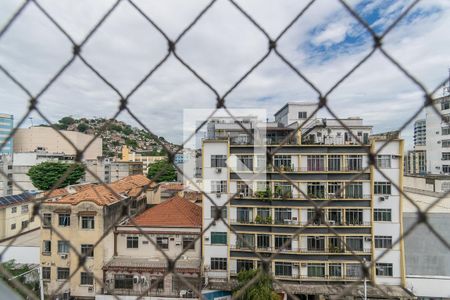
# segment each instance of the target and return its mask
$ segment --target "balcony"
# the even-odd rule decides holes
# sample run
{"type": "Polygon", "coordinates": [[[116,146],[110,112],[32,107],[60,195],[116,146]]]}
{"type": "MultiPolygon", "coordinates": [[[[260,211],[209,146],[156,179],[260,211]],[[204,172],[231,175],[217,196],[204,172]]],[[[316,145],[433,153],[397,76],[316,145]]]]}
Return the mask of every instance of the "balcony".
{"type": "Polygon", "coordinates": [[[275,278],[281,280],[289,280],[320,281],[356,281],[361,280],[361,276],[355,276],[346,275],[336,276],[327,275],[319,276],[313,276],[293,274],[291,275],[274,275],[275,278]]]}
{"type": "Polygon", "coordinates": [[[310,200],[308,199],[317,200],[371,200],[371,194],[350,195],[340,194],[342,195],[337,195],[333,193],[324,193],[317,194],[309,193],[311,194],[304,193],[309,197],[307,198],[302,194],[297,192],[297,190],[294,194],[293,189],[290,191],[281,192],[283,191],[277,191],[273,192],[272,190],[261,191],[257,191],[253,193],[242,193],[234,199],[258,199],[267,201],[286,200],[286,199],[293,200],[310,200]]]}
{"type": "MultiPolygon", "coordinates": [[[[352,255],[352,251],[350,250],[343,247],[336,247],[314,248],[309,248],[287,247],[283,248],[273,247],[258,247],[254,246],[250,247],[250,246],[231,244],[230,247],[231,250],[239,251],[258,252],[271,252],[271,253],[275,252],[295,254],[325,254],[329,255],[336,254],[347,254],[352,255]]],[[[358,254],[371,254],[371,248],[364,248],[357,250],[352,250],[358,254]]]]}
{"type": "MultiPolygon", "coordinates": [[[[283,225],[306,226],[308,223],[308,221],[303,221],[301,222],[297,220],[293,219],[273,220],[271,217],[267,218],[258,218],[258,215],[254,220],[246,219],[247,220],[230,219],[230,223],[233,225],[283,225]]],[[[333,220],[328,220],[329,226],[334,227],[338,226],[355,227],[371,227],[371,221],[351,222],[347,222],[343,221],[341,222],[337,222],[333,220]]],[[[323,227],[329,227],[323,222],[311,222],[307,227],[314,227],[318,226],[323,227]]]]}

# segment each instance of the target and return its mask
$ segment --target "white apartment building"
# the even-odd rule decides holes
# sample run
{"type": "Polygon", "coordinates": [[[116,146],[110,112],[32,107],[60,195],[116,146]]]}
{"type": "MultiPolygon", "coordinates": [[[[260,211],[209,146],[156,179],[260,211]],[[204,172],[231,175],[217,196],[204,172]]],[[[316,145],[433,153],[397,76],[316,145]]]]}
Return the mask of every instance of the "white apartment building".
{"type": "Polygon", "coordinates": [[[400,187],[403,174],[403,141],[397,137],[381,150],[377,158],[377,164],[390,180],[368,165],[367,152],[379,149],[390,135],[374,135],[369,137],[371,126],[362,125],[362,119],[343,119],[356,120],[353,132],[364,145],[358,144],[354,138],[345,138],[345,129],[336,122],[314,118],[309,122],[316,125],[305,128],[301,135],[293,134],[293,127],[306,119],[313,110],[311,104],[289,103],[275,115],[276,122],[267,123],[263,136],[258,136],[262,123],[248,123],[255,134],[254,140],[265,141],[264,147],[250,143],[251,137],[243,138],[244,131],[227,133],[222,126],[220,134],[208,132],[209,139],[204,139],[202,147],[202,169],[203,187],[210,198],[203,196],[203,227],[206,231],[203,238],[204,276],[207,284],[217,286],[231,281],[240,270],[256,268],[259,264],[255,251],[267,257],[280,250],[280,253],[270,266],[274,277],[295,288],[300,283],[309,288],[310,294],[300,293],[296,296],[315,297],[320,294],[333,294],[332,286],[344,286],[360,279],[362,275],[359,260],[353,255],[368,262],[373,261],[388,248],[393,248],[375,263],[370,275],[381,286],[404,286],[404,268],[402,243],[393,245],[402,233],[401,202],[400,193],[390,181],[400,187]],[[232,233],[222,220],[217,219],[217,209],[212,202],[219,206],[225,205],[221,215],[239,235],[232,233]],[[325,203],[319,215],[315,217],[315,209],[305,195],[318,205],[325,203]],[[268,162],[265,153],[279,147],[272,161],[268,162]],[[338,237],[328,230],[325,221],[338,232],[338,237]],[[299,235],[294,234],[301,228],[307,226],[299,235]],[[288,140],[286,144],[280,145],[283,140],[288,140]],[[277,172],[282,170],[284,177],[277,172]],[[287,181],[284,176],[288,177],[292,182],[287,181]],[[319,131],[327,135],[318,135],[319,131]]]}

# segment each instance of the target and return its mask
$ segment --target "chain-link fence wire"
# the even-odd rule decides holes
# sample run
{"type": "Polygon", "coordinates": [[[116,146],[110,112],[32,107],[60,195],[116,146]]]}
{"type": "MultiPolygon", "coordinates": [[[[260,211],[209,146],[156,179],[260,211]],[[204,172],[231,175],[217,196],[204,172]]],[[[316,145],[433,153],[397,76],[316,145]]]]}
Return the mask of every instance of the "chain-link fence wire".
{"type": "MultiPolygon", "coordinates": [[[[363,18],[345,0],[337,0],[366,31],[372,37],[373,43],[372,50],[359,61],[327,91],[322,91],[278,49],[277,44],[285,34],[314,4],[316,0],[310,0],[274,39],[249,13],[233,0],[228,0],[236,10],[266,37],[268,44],[267,52],[222,95],[176,51],[176,46],[196,24],[215,4],[216,0],[210,1],[181,33],[175,39],[171,39],[157,23],[132,0],[126,1],[155,29],[163,36],[168,46],[167,52],[127,94],[123,94],[82,55],[83,47],[117,8],[121,0],[116,0],[79,44],[71,36],[37,0],[26,0],[10,18],[0,32],[0,44],[3,36],[28,6],[34,5],[72,44],[72,55],[35,95],[4,66],[0,65],[0,71],[25,93],[29,98],[27,111],[15,126],[5,141],[0,146],[0,150],[6,146],[8,139],[12,138],[30,115],[34,111],[54,130],[76,150],[75,164],[69,168],[52,188],[41,196],[32,199],[33,207],[31,219],[38,218],[43,222],[42,205],[71,173],[77,164],[83,165],[83,155],[89,147],[109,126],[121,114],[127,113],[167,152],[169,161],[186,180],[201,192],[202,196],[215,206],[216,214],[212,223],[204,225],[201,232],[190,244],[202,241],[203,236],[213,225],[215,221],[222,221],[241,243],[252,249],[251,245],[230,225],[222,212],[243,190],[238,191],[229,197],[224,205],[220,206],[187,174],[174,162],[175,155],[181,152],[183,148],[205,125],[218,110],[223,110],[246,132],[253,142],[253,134],[231,113],[226,104],[227,97],[262,63],[271,55],[276,56],[317,94],[317,107],[313,113],[275,147],[266,149],[267,163],[306,200],[314,209],[314,216],[292,234],[291,240],[297,237],[317,219],[323,220],[324,208],[336,199],[329,199],[318,203],[300,188],[279,168],[272,164],[273,156],[303,129],[312,116],[323,110],[332,115],[354,140],[366,150],[369,165],[340,186],[336,194],[343,192],[347,187],[369,171],[377,170],[385,180],[390,182],[399,193],[417,209],[417,219],[392,245],[371,261],[366,261],[348,245],[342,237],[328,221],[323,222],[327,229],[341,241],[343,245],[361,265],[361,277],[350,284],[338,295],[333,295],[337,300],[347,295],[354,295],[353,290],[365,280],[369,280],[372,286],[380,291],[387,298],[393,297],[379,287],[370,275],[377,262],[414,230],[419,224],[425,224],[428,228],[446,248],[450,250],[450,245],[430,223],[427,217],[428,212],[450,193],[448,191],[423,210],[406,194],[399,185],[377,166],[377,156],[395,137],[388,137],[381,147],[376,149],[367,147],[336,114],[329,103],[331,93],[378,51],[422,92],[424,100],[423,105],[397,130],[402,131],[428,106],[446,122],[450,121],[433,105],[436,92],[446,83],[445,79],[433,90],[429,91],[419,79],[415,77],[383,48],[383,40],[411,11],[421,0],[414,1],[404,10],[384,32],[377,34],[363,18]],[[171,55],[175,58],[215,95],[216,108],[179,147],[173,150],[161,141],[157,137],[131,110],[128,105],[129,99],[167,60],[171,55]],[[53,124],[39,107],[39,100],[77,58],[118,95],[118,111],[106,122],[83,149],[79,149],[53,124]]],[[[149,294],[167,275],[171,274],[192,290],[196,296],[201,298],[202,285],[194,285],[177,272],[177,263],[189,247],[185,248],[177,257],[172,258],[135,222],[127,208],[133,199],[129,198],[123,200],[122,196],[86,167],[87,172],[101,184],[91,187],[96,192],[101,188],[105,188],[116,197],[129,224],[134,226],[144,238],[157,249],[166,260],[165,273],[139,295],[139,299],[149,294]]],[[[263,256],[257,251],[253,251],[261,264],[256,276],[233,295],[235,299],[241,297],[244,292],[258,281],[263,274],[267,274],[273,281],[277,291],[283,291],[293,299],[299,299],[288,286],[273,275],[270,265],[290,243],[289,239],[268,257],[263,256]]],[[[78,258],[78,265],[49,297],[53,298],[58,295],[74,275],[80,270],[90,272],[85,265],[88,254],[83,255],[69,240],[69,246],[78,258]]],[[[94,249],[99,246],[118,224],[124,220],[122,216],[118,216],[104,232],[94,245],[94,249]]],[[[16,279],[12,279],[11,283],[30,298],[37,299],[36,295],[16,279]]],[[[156,174],[151,183],[142,187],[139,197],[143,197],[145,193],[166,170],[162,169],[156,174]]],[[[22,228],[17,236],[11,239],[1,256],[13,245],[17,238],[26,232],[26,228],[22,228]]],[[[64,239],[64,235],[55,226],[50,227],[58,238],[64,239]]],[[[94,281],[106,290],[104,280],[95,276],[94,281]]],[[[0,265],[0,272],[7,278],[12,278],[11,274],[0,265]]],[[[250,177],[250,182],[266,171],[261,170],[250,177]]],[[[26,190],[13,180],[13,185],[22,191],[26,190]]],[[[0,173],[6,180],[7,174],[0,169],[0,173]]]]}

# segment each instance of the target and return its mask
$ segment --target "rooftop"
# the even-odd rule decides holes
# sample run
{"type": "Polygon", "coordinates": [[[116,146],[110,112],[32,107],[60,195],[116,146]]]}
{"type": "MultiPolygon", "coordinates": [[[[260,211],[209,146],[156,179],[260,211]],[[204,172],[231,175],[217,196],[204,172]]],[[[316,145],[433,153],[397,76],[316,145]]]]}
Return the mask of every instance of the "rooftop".
{"type": "Polygon", "coordinates": [[[61,203],[65,203],[75,205],[84,201],[90,201],[95,203],[100,206],[109,205],[128,197],[137,197],[146,189],[151,182],[148,178],[143,175],[131,175],[107,185],[100,184],[90,185],[84,188],[80,188],[77,192],[65,196],[60,199],[52,202],[61,203]]]}
{"type": "Polygon", "coordinates": [[[158,227],[201,227],[202,223],[201,209],[202,208],[179,196],[176,196],[145,211],[134,219],[133,221],[137,226],[158,227]]]}
{"type": "Polygon", "coordinates": [[[12,195],[8,196],[0,197],[0,208],[5,207],[16,205],[17,205],[31,201],[34,199],[34,194],[28,192],[24,192],[24,193],[16,195],[12,195]]]}
{"type": "MultiPolygon", "coordinates": [[[[110,269],[118,269],[127,268],[127,270],[132,269],[166,269],[168,264],[166,258],[141,258],[125,256],[118,256],[113,258],[107,263],[106,263],[103,269],[107,270],[110,269]]],[[[200,267],[200,259],[189,258],[189,259],[178,259],[175,265],[176,269],[188,269],[194,272],[198,272],[200,267]]]]}

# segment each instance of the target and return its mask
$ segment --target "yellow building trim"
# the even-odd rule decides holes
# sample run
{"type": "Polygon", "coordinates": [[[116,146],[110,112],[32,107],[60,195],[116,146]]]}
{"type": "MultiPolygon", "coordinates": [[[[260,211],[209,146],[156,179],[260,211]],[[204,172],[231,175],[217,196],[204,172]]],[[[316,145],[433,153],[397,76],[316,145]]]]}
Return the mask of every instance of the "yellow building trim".
{"type": "MultiPolygon", "coordinates": [[[[403,193],[402,195],[404,185],[403,181],[404,171],[404,140],[399,140],[399,156],[400,154],[399,166],[400,170],[399,175],[400,176],[399,181],[400,193],[399,197],[400,205],[399,210],[400,218],[399,223],[400,221],[400,235],[403,236],[403,193]]],[[[404,247],[404,239],[402,238],[400,242],[400,251],[401,259],[400,257],[401,269],[401,283],[402,287],[406,288],[406,267],[404,247]]]]}

